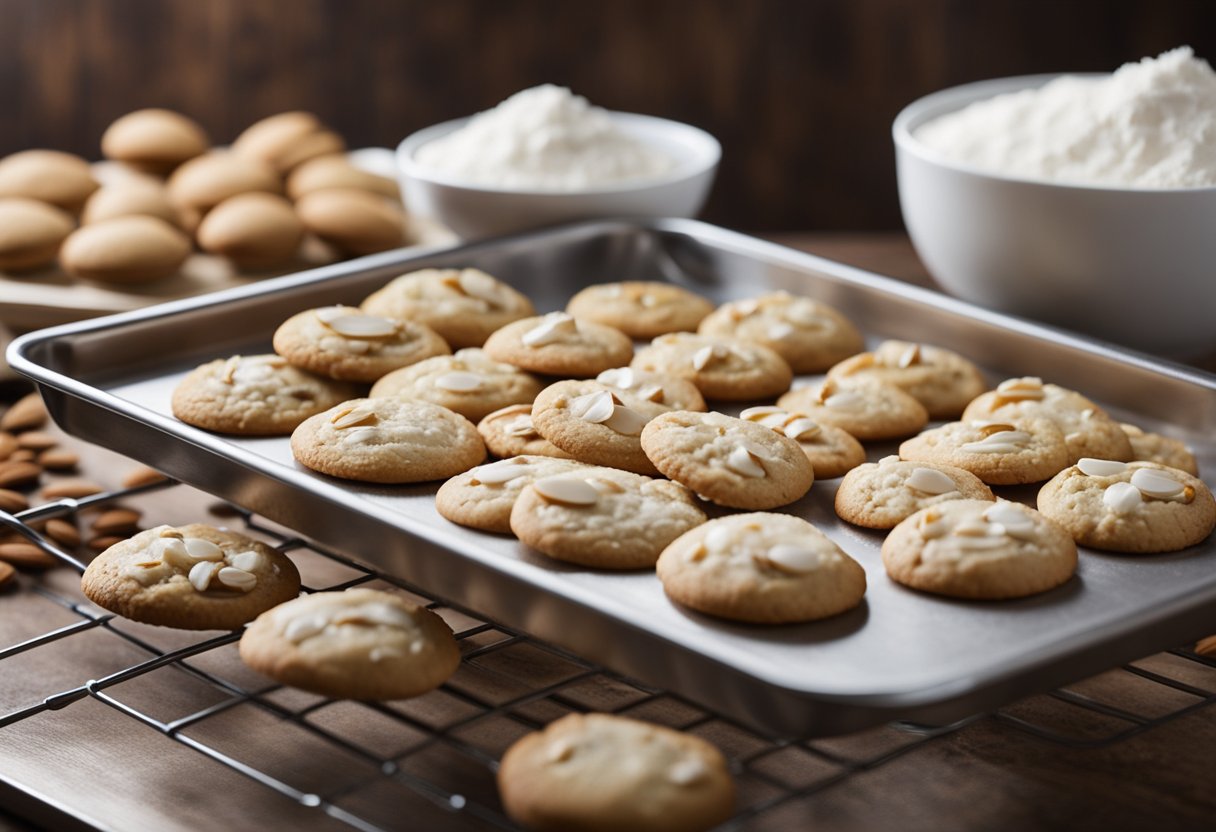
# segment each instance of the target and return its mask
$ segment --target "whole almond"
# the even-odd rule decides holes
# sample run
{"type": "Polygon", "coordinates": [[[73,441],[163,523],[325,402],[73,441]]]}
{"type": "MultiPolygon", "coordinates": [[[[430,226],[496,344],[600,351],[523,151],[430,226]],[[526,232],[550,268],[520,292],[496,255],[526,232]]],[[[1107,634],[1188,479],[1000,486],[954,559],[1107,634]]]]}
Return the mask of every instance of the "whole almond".
{"type": "Polygon", "coordinates": [[[9,460],[15,462],[20,461],[27,462],[31,462],[35,460],[37,456],[36,452],[30,449],[20,448],[9,455],[9,460]]]}
{"type": "Polygon", "coordinates": [[[87,543],[88,548],[96,552],[102,552],[119,543],[123,542],[126,538],[114,535],[102,535],[90,539],[87,543]]]}
{"type": "Polygon", "coordinates": [[[43,488],[42,495],[47,499],[55,499],[66,498],[77,499],[101,493],[103,489],[95,483],[84,479],[72,478],[58,481],[43,488]]]}
{"type": "Polygon", "coordinates": [[[12,582],[16,575],[16,571],[14,567],[6,562],[0,561],[0,588],[7,588],[12,582]]]}
{"type": "Polygon", "coordinates": [[[97,535],[112,535],[124,532],[131,532],[135,530],[142,515],[138,510],[123,508],[113,508],[103,512],[95,518],[91,524],[91,528],[97,535]]]}
{"type": "Polygon", "coordinates": [[[17,450],[19,446],[16,439],[13,435],[6,432],[0,432],[0,461],[7,459],[13,452],[17,450]]]}
{"type": "Polygon", "coordinates": [[[15,514],[29,508],[29,502],[27,498],[18,492],[8,489],[0,489],[0,510],[11,514],[15,514]]]}
{"type": "Polygon", "coordinates": [[[17,443],[20,448],[41,451],[51,448],[59,444],[59,438],[47,432],[36,430],[31,430],[21,434],[17,439],[17,443]]]}
{"type": "Polygon", "coordinates": [[[168,477],[162,473],[148,466],[140,466],[129,471],[120,482],[123,488],[132,488],[155,483],[167,481],[168,477]]]}
{"type": "Polygon", "coordinates": [[[368,254],[402,246],[405,242],[404,217],[402,210],[383,197],[358,189],[347,188],[315,191],[304,196],[296,203],[296,212],[308,230],[324,240],[352,254],[368,254]]]}
{"type": "Polygon", "coordinates": [[[399,186],[393,179],[375,174],[354,166],[344,155],[330,154],[313,159],[297,167],[291,174],[286,183],[287,193],[294,200],[314,191],[338,188],[353,188],[373,192],[394,200],[400,200],[399,186]]]}
{"type": "Polygon", "coordinates": [[[60,262],[64,270],[77,277],[122,284],[144,283],[165,278],[177,272],[191,252],[190,239],[178,229],[161,219],[143,214],[117,217],[79,228],[66,239],[60,251],[60,262]]]}
{"type": "Polygon", "coordinates": [[[25,542],[6,542],[0,544],[0,559],[19,568],[42,569],[53,567],[59,563],[58,559],[31,543],[25,542]]]}
{"type": "Polygon", "coordinates": [[[72,523],[59,518],[53,518],[46,523],[46,534],[65,547],[73,548],[80,545],[81,541],[80,533],[72,523]]]}
{"type": "Polygon", "coordinates": [[[228,151],[213,151],[190,160],[174,171],[168,182],[170,199],[176,204],[193,208],[204,214],[222,201],[242,193],[261,191],[279,194],[282,189],[280,177],[273,168],[264,162],[228,151]]]}
{"type": "Polygon", "coordinates": [[[207,214],[198,228],[197,237],[200,248],[227,257],[240,267],[252,269],[276,266],[292,259],[297,253],[304,234],[304,226],[288,201],[279,195],[255,192],[235,196],[219,204],[207,214]]]}
{"type": "Polygon", "coordinates": [[[55,150],[33,149],[12,154],[0,161],[0,197],[24,197],[48,203],[72,214],[78,214],[84,202],[99,186],[93,177],[88,163],[83,158],[55,150]]]}
{"type": "Polygon", "coordinates": [[[202,127],[195,121],[175,111],[155,108],[148,108],[129,113],[119,118],[106,129],[101,140],[102,153],[109,158],[124,162],[140,169],[160,174],[165,174],[182,163],[207,151],[210,141],[202,127]]]}
{"type": "Polygon", "coordinates": [[[54,260],[61,244],[75,226],[72,216],[65,211],[43,202],[21,197],[0,198],[0,269],[11,272],[34,270],[50,265],[54,260]]]}
{"type": "Polygon", "coordinates": [[[36,464],[31,462],[10,460],[0,463],[0,488],[6,489],[36,483],[42,473],[42,468],[36,464]]]}
{"type": "Polygon", "coordinates": [[[291,111],[270,116],[255,123],[242,132],[233,142],[232,149],[237,154],[262,161],[281,173],[287,173],[297,166],[317,157],[343,152],[344,144],[340,136],[326,128],[314,114],[302,111],[291,111]]]}
{"type": "Polygon", "coordinates": [[[154,216],[180,228],[184,228],[183,216],[170,201],[167,189],[160,182],[146,178],[131,177],[114,183],[105,185],[90,197],[84,208],[81,219],[82,224],[88,225],[121,216],[136,215],[154,216]]]}
{"type": "Polygon", "coordinates": [[[18,432],[31,429],[39,428],[46,424],[48,416],[45,406],[39,394],[35,392],[26,395],[13,404],[0,419],[0,430],[12,432],[18,432]]]}
{"type": "Polygon", "coordinates": [[[79,456],[74,452],[61,448],[53,448],[42,452],[37,457],[35,461],[47,470],[58,471],[72,471],[79,465],[79,456]]]}

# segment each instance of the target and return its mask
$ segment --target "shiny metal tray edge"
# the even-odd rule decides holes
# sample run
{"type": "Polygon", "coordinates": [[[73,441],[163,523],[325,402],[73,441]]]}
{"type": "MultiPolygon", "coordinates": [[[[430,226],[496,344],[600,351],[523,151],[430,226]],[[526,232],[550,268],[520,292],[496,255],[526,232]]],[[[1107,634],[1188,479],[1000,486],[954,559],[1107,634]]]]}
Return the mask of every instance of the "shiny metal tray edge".
{"type": "Polygon", "coordinates": [[[1198,635],[1213,624],[1216,579],[1187,586],[1172,602],[1107,625],[1102,633],[1061,640],[1023,657],[1024,661],[923,688],[881,688],[844,694],[789,685],[788,680],[750,672],[628,618],[618,606],[595,603],[579,593],[537,585],[536,576],[513,561],[473,558],[447,530],[362,503],[352,509],[349,489],[326,480],[254,459],[226,439],[202,432],[58,371],[65,343],[85,334],[99,335],[208,308],[228,308],[252,297],[288,294],[353,275],[440,263],[475,262],[480,253],[508,244],[551,245],[568,234],[621,233],[681,235],[701,245],[735,250],[750,258],[772,260],[928,308],[941,309],[975,323],[1042,342],[1053,351],[1147,372],[1158,386],[1187,385],[1207,403],[1201,415],[1211,417],[1216,380],[1208,375],[974,308],[954,299],[693,221],[663,220],[650,222],[587,223],[469,245],[369,258],[215,295],[23,336],[9,351],[14,368],[39,382],[55,420],[70,432],[145,461],[186,482],[249,507],[324,544],[351,553],[444,596],[651,683],[667,687],[772,732],[784,734],[841,733],[893,718],[946,722],[1035,691],[1047,689],[1198,635]],[[366,523],[349,523],[352,510],[366,523]]]}

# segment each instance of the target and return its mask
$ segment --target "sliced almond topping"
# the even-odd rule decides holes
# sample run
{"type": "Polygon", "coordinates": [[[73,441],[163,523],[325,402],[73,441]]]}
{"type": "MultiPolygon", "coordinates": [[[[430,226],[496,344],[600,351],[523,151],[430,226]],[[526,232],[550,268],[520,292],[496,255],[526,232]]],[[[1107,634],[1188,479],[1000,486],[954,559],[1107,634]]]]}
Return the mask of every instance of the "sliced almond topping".
{"type": "Polygon", "coordinates": [[[825,327],[828,323],[828,319],[821,315],[817,304],[813,301],[802,299],[790,304],[784,312],[784,317],[795,324],[804,328],[820,329],[825,327]]]}
{"type": "Polygon", "coordinates": [[[941,514],[933,510],[929,510],[924,513],[918,522],[918,526],[921,537],[926,540],[943,537],[948,530],[941,514]]]}
{"type": "Polygon", "coordinates": [[[381,317],[351,313],[336,317],[324,323],[337,334],[347,338],[368,339],[379,339],[393,337],[399,330],[400,326],[397,322],[381,317]]]}
{"type": "Polygon", "coordinates": [[[1124,463],[1119,461],[1089,458],[1081,458],[1076,465],[1079,470],[1087,476],[1100,477],[1116,476],[1126,471],[1128,466],[1124,463]]]}
{"type": "Polygon", "coordinates": [[[342,409],[331,418],[331,424],[337,429],[345,429],[363,425],[373,425],[378,422],[378,418],[374,410],[358,407],[342,409]]]}
{"type": "Polygon", "coordinates": [[[917,467],[912,472],[906,482],[910,488],[934,495],[943,494],[959,490],[957,484],[947,475],[939,470],[922,467],[917,467]]]}
{"type": "Polygon", "coordinates": [[[739,445],[732,450],[725,463],[727,468],[745,477],[760,478],[766,477],[767,473],[756,456],[747,448],[739,445]]]}
{"type": "Polygon", "coordinates": [[[328,306],[314,310],[314,315],[322,324],[329,325],[335,320],[345,315],[349,314],[347,308],[340,306],[328,306]]]}
{"type": "Polygon", "coordinates": [[[222,568],[219,563],[208,561],[200,561],[191,568],[188,574],[188,579],[191,584],[197,591],[202,592],[206,591],[215,575],[222,568]]]}
{"type": "Polygon", "coordinates": [[[989,420],[971,420],[970,425],[978,430],[982,436],[986,437],[996,433],[1015,430],[1015,426],[1004,422],[989,420]]]}
{"type": "Polygon", "coordinates": [[[690,550],[686,559],[690,562],[698,562],[704,559],[708,552],[704,543],[699,543],[690,550]]]}
{"type": "Polygon", "coordinates": [[[822,429],[820,425],[809,418],[804,417],[800,417],[795,419],[784,427],[784,434],[789,438],[799,441],[809,441],[822,433],[822,429]]]}
{"type": "Polygon", "coordinates": [[[659,300],[653,295],[649,293],[643,293],[638,299],[638,301],[643,308],[653,308],[659,304],[659,300]]]}
{"type": "MultiPolygon", "coordinates": [[[[955,536],[966,537],[985,537],[992,534],[993,524],[988,523],[980,519],[967,518],[959,522],[955,527],[953,533],[955,536]]],[[[1003,534],[1003,527],[1000,532],[1003,534]]]]}
{"type": "Polygon", "coordinates": [[[715,345],[707,345],[697,350],[692,357],[692,366],[697,371],[704,370],[715,358],[715,345]]]}
{"type": "Polygon", "coordinates": [[[529,414],[523,414],[516,417],[504,425],[503,430],[507,435],[517,437],[524,437],[537,435],[536,431],[529,414]]]}
{"type": "Polygon", "coordinates": [[[465,269],[460,272],[457,278],[456,283],[460,290],[466,294],[484,301],[492,307],[503,308],[507,305],[504,301],[504,293],[500,284],[491,276],[476,269],[465,269]]]}
{"type": "Polygon", "coordinates": [[[288,621],[284,629],[284,636],[288,641],[297,644],[322,633],[330,623],[328,616],[318,613],[300,615],[288,621]]]}
{"type": "Polygon", "coordinates": [[[635,393],[641,399],[657,403],[662,403],[666,397],[662,386],[654,383],[643,385],[638,387],[635,393]]]}
{"type": "Polygon", "coordinates": [[[1182,496],[1184,491],[1184,484],[1175,479],[1164,472],[1145,468],[1140,468],[1133,471],[1130,483],[1146,496],[1161,499],[1168,499],[1182,496]]]}
{"type": "Polygon", "coordinates": [[[230,566],[249,572],[253,572],[261,568],[264,559],[261,553],[253,550],[247,550],[234,554],[226,559],[230,566]]]}
{"type": "Polygon", "coordinates": [[[573,399],[570,403],[570,411],[576,418],[593,423],[602,423],[608,420],[613,414],[616,404],[614,397],[609,391],[597,391],[592,393],[581,395],[573,399]]]}
{"type": "Polygon", "coordinates": [[[960,451],[970,453],[1014,453],[1027,448],[1032,440],[1031,435],[1022,431],[1010,430],[992,432],[980,441],[966,443],[960,446],[960,451]]]}
{"type": "Polygon", "coordinates": [[[1033,538],[1035,533],[1035,523],[1031,516],[1011,502],[1001,501],[994,504],[983,512],[982,517],[991,524],[1000,525],[1009,536],[1025,540],[1033,538]]]}
{"type": "Polygon", "coordinates": [[[163,560],[171,565],[181,569],[186,570],[193,566],[197,559],[191,557],[182,538],[162,537],[157,539],[150,549],[152,557],[163,560]]]}
{"type": "Polygon", "coordinates": [[[880,459],[877,464],[880,466],[892,465],[901,461],[899,455],[888,455],[880,459]]]}
{"type": "Polygon", "coordinates": [[[179,530],[172,528],[164,528],[159,534],[159,538],[172,538],[183,539],[184,535],[179,530]]]}
{"type": "Polygon", "coordinates": [[[592,485],[583,479],[567,476],[553,476],[536,481],[532,486],[540,496],[549,502],[571,506],[581,507],[595,505],[599,499],[599,491],[592,485]]]}
{"type": "Polygon", "coordinates": [[[557,738],[549,743],[546,752],[546,759],[552,763],[559,763],[569,761],[573,755],[574,751],[574,745],[565,738],[557,738]]]}
{"type": "Polygon", "coordinates": [[[780,321],[771,324],[767,327],[766,334],[769,340],[775,341],[779,341],[787,338],[795,332],[794,327],[784,321],[780,321]]]}
{"type": "Polygon", "coordinates": [[[585,480],[602,494],[620,493],[624,493],[626,489],[616,481],[601,477],[592,477],[585,480]]]}
{"type": "Polygon", "coordinates": [[[485,377],[475,373],[458,371],[453,371],[442,374],[434,379],[434,386],[450,392],[474,392],[485,387],[485,377]]]}
{"type": "Polygon", "coordinates": [[[192,559],[206,561],[222,561],[224,556],[222,549],[213,542],[200,538],[183,538],[183,546],[192,559]]]}
{"type": "Polygon", "coordinates": [[[779,544],[770,548],[764,555],[765,559],[774,567],[781,571],[791,574],[804,574],[814,570],[821,564],[821,556],[819,552],[808,546],[793,544],[779,544]]]}
{"type": "Polygon", "coordinates": [[[719,554],[724,553],[729,547],[734,536],[733,531],[728,524],[721,523],[715,525],[706,532],[704,539],[704,544],[709,552],[719,554]]]}
{"type": "Polygon", "coordinates": [[[857,393],[852,391],[842,391],[829,396],[822,402],[825,406],[836,409],[856,410],[865,406],[865,401],[864,397],[857,393]]]}
{"type": "Polygon", "coordinates": [[[740,418],[749,421],[760,421],[766,417],[774,415],[780,415],[784,416],[787,413],[781,408],[773,406],[758,406],[745,409],[740,413],[740,418]]]}
{"type": "Polygon", "coordinates": [[[1129,482],[1115,482],[1106,488],[1103,493],[1103,502],[1104,506],[1117,514],[1128,514],[1136,510],[1144,500],[1140,490],[1129,482]]]}
{"type": "Polygon", "coordinates": [[[521,341],[525,346],[534,347],[542,346],[554,343],[562,339],[566,335],[578,334],[577,321],[569,314],[562,312],[552,312],[545,316],[539,324],[522,335],[521,341]]]}
{"type": "Polygon", "coordinates": [[[234,377],[241,360],[241,356],[231,356],[226,362],[221,373],[221,380],[228,385],[234,384],[234,377]]]}
{"type": "Polygon", "coordinates": [[[220,568],[216,574],[219,583],[229,588],[244,592],[250,592],[257,584],[257,576],[245,570],[230,566],[220,568]]]}
{"type": "Polygon", "coordinates": [[[645,417],[630,408],[618,405],[614,407],[610,416],[604,420],[603,424],[619,434],[627,436],[639,436],[648,421],[645,417]]]}
{"type": "Polygon", "coordinates": [[[397,658],[403,658],[408,654],[396,648],[382,645],[377,645],[369,651],[369,658],[374,664],[388,659],[397,658]]]}
{"type": "Polygon", "coordinates": [[[1095,414],[1094,409],[1090,408],[1086,408],[1081,411],[1080,416],[1082,420],[1088,420],[1093,418],[1095,414]]]}
{"type": "Polygon", "coordinates": [[[628,367],[616,368],[603,371],[595,378],[597,382],[613,387],[624,390],[629,390],[635,385],[636,381],[634,371],[628,367]]]}
{"type": "Polygon", "coordinates": [[[471,484],[501,485],[529,473],[531,466],[525,462],[518,462],[514,460],[504,460],[476,468],[471,471],[473,478],[471,484]]]}
{"type": "Polygon", "coordinates": [[[902,351],[897,361],[897,367],[904,369],[921,362],[921,350],[919,344],[912,344],[902,351]]]}
{"type": "Polygon", "coordinates": [[[1005,403],[1027,400],[1042,400],[1045,396],[1042,380],[1036,377],[1025,377],[1004,380],[996,388],[997,395],[996,402],[998,406],[1005,403]]]}
{"type": "Polygon", "coordinates": [[[684,786],[693,784],[705,778],[709,772],[708,768],[699,756],[689,755],[673,764],[668,774],[668,779],[674,784],[684,786]]]}

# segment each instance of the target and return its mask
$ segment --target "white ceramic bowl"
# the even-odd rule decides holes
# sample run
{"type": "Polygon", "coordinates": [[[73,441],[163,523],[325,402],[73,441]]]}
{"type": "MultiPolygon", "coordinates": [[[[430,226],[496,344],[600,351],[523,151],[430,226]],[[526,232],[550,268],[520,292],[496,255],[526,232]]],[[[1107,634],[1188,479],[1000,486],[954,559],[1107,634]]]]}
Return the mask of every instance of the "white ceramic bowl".
{"type": "Polygon", "coordinates": [[[675,169],[663,177],[630,182],[619,186],[571,192],[527,191],[470,184],[417,164],[414,155],[418,148],[463,126],[469,119],[449,121],[419,131],[406,138],[397,148],[398,175],[406,204],[412,212],[433,218],[467,240],[537,228],[575,220],[615,216],[692,217],[699,212],[710,190],[722,152],[716,138],[696,127],[655,117],[614,112],[609,114],[617,128],[667,153],[679,161],[675,169]]]}
{"type": "Polygon", "coordinates": [[[1196,356],[1216,349],[1216,188],[1146,190],[1055,184],[998,175],[950,160],[915,139],[916,129],[936,117],[999,94],[1042,85],[1056,76],[1026,76],[979,82],[937,92],[912,103],[899,114],[893,125],[900,202],[906,227],[928,270],[947,291],[980,305],[1048,322],[1133,348],[1176,356],[1196,356]]]}

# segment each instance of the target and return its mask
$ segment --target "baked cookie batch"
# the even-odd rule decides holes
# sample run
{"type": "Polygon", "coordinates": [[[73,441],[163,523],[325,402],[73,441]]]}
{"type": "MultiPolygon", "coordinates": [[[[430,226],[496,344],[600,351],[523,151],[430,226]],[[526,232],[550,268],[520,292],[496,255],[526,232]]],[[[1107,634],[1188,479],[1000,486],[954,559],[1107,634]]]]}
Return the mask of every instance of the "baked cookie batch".
{"type": "MultiPolygon", "coordinates": [[[[526,296],[477,269],[427,269],[398,277],[357,305],[300,309],[273,333],[274,354],[219,358],[184,375],[172,397],[175,416],[205,430],[244,436],[287,436],[298,464],[338,480],[387,485],[440,481],[435,508],[448,521],[488,533],[515,535],[538,561],[596,570],[655,570],[667,596],[682,608],[718,618],[767,626],[816,621],[855,609],[866,596],[866,569],[813,524],[815,480],[838,480],[829,509],[849,524],[885,533],[880,556],[890,579],[914,591],[978,601],[1010,599],[1047,591],[1070,580],[1078,566],[1078,546],[1138,554],[1181,550],[1205,539],[1216,525],[1216,503],[1182,442],[1118,423],[1082,394],[1031,377],[1008,379],[990,389],[977,367],[961,355],[927,344],[887,340],[868,352],[857,328],[836,310],[814,299],[775,292],[718,306],[677,285],[636,281],[592,286],[573,296],[566,310],[538,314],[526,296]],[[1037,509],[1027,505],[1027,486],[1037,490],[1037,509]],[[795,374],[820,374],[794,387],[795,374]]],[[[169,626],[234,628],[250,621],[239,647],[248,665],[284,683],[331,696],[380,699],[418,695],[442,683],[459,664],[459,648],[443,619],[392,594],[360,589],[298,596],[299,576],[285,555],[223,529],[161,527],[116,546],[96,559],[84,577],[85,592],[98,604],[135,619],[169,626]]],[[[720,753],[693,737],[619,717],[593,714],[568,716],[519,741],[504,757],[497,779],[507,812],[530,828],[705,829],[730,817],[734,789],[720,753]]]]}

